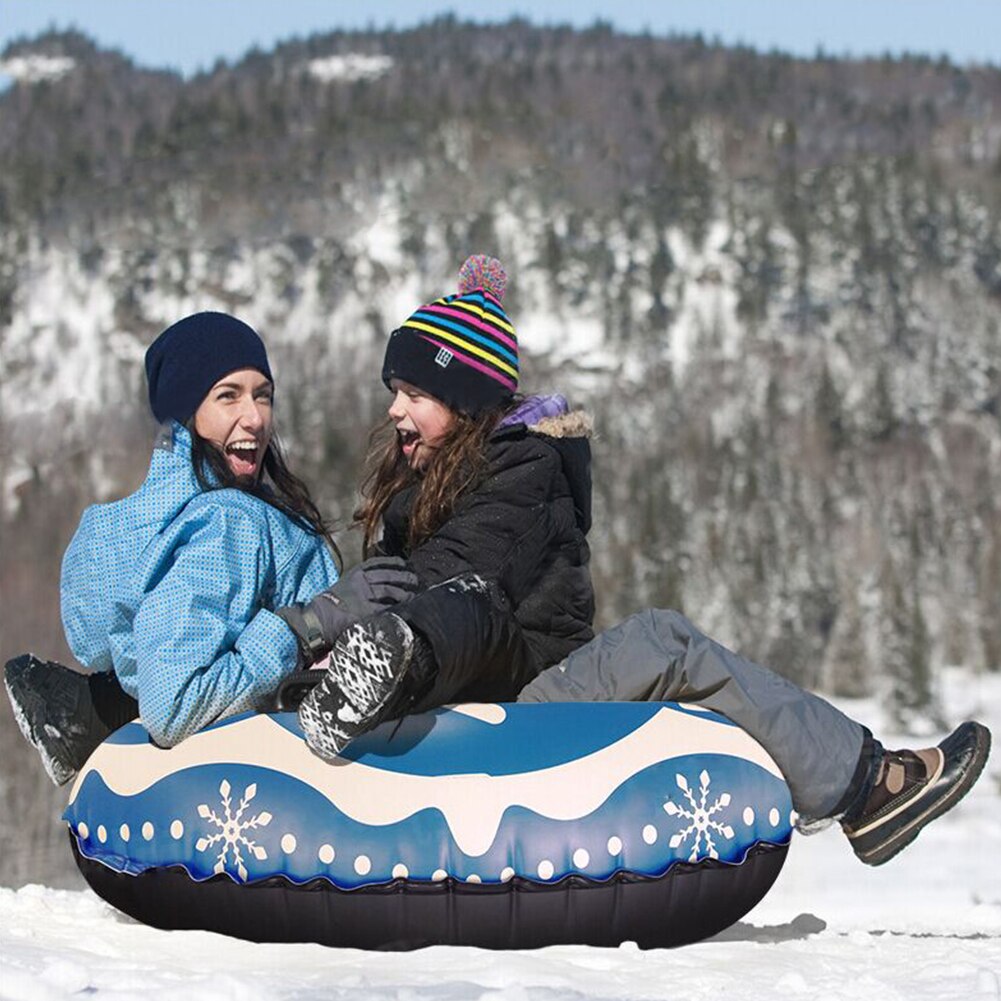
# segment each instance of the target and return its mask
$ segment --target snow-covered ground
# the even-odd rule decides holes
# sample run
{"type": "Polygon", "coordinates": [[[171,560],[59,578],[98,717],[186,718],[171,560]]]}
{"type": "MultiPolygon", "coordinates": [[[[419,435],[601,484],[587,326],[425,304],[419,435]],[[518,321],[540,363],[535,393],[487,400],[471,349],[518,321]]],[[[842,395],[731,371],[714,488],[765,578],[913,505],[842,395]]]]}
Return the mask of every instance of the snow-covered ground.
{"type": "MultiPolygon", "coordinates": [[[[562,947],[519,953],[438,947],[402,954],[327,949],[319,946],[257,945],[206,933],[155,931],[123,917],[90,893],[40,887],[0,888],[0,999],[18,1001],[95,997],[112,1001],[152,996],[160,1001],[344,998],[518,1001],[562,999],[730,999],[773,1001],[777,998],[865,1001],[999,1001],[1001,992],[1001,757],[996,750],[980,783],[955,810],[928,828],[904,854],[878,870],[858,864],[838,830],[794,840],[786,866],[769,895],[744,920],[713,940],[676,950],[643,952],[628,944],[618,949],[562,947]]],[[[1001,733],[1001,675],[974,678],[956,671],[947,674],[945,690],[950,722],[974,715],[1001,733]]],[[[878,708],[872,702],[842,704],[883,736],[878,708]]]]}

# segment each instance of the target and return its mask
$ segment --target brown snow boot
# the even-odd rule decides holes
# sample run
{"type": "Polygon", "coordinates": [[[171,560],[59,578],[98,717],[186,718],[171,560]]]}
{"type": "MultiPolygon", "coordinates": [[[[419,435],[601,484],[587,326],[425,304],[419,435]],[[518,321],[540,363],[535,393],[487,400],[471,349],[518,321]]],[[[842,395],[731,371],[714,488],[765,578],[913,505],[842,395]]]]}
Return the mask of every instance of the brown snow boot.
{"type": "Polygon", "coordinates": [[[989,730],[979,723],[970,721],[962,724],[936,747],[918,750],[884,751],[873,786],[864,804],[854,815],[843,818],[841,824],[856,854],[863,862],[875,866],[887,862],[915,839],[924,826],[954,806],[971,788],[982,771],[989,753],[991,739],[989,730]]]}

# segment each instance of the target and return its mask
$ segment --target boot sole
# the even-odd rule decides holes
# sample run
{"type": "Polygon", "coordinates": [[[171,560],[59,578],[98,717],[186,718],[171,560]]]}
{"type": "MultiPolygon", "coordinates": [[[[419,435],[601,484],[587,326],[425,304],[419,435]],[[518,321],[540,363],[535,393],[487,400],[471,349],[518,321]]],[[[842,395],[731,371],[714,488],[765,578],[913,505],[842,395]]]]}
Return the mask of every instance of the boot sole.
{"type": "Polygon", "coordinates": [[[31,654],[13,658],[4,665],[4,684],[16,723],[27,742],[37,750],[46,772],[53,783],[58,786],[64,785],[74,778],[78,770],[67,765],[53,754],[48,745],[35,731],[29,722],[30,718],[42,718],[44,714],[44,701],[38,694],[25,684],[23,676],[37,659],[31,654]]]}
{"type": "Polygon", "coordinates": [[[360,625],[344,634],[343,652],[337,657],[332,650],[329,675],[359,714],[369,715],[381,708],[395,691],[411,658],[413,646],[413,635],[403,622],[394,616],[386,616],[384,622],[360,625]],[[392,636],[387,636],[385,631],[392,629],[392,636]]]}
{"type": "Polygon", "coordinates": [[[412,636],[404,624],[384,623],[382,628],[394,628],[396,644],[368,623],[349,627],[338,640],[331,652],[330,663],[321,680],[299,706],[299,720],[310,748],[322,758],[332,761],[356,737],[378,725],[404,677],[412,651],[412,636]],[[403,664],[395,663],[399,657],[403,664]]]}
{"type": "MultiPolygon", "coordinates": [[[[865,844],[865,839],[878,837],[880,829],[902,814],[919,805],[923,797],[911,804],[905,804],[888,816],[855,832],[847,833],[854,851],[861,861],[872,866],[882,865],[893,858],[914,841],[924,827],[956,805],[969,791],[982,773],[989,755],[991,738],[989,730],[977,722],[969,722],[962,725],[938,746],[943,754],[943,767],[948,763],[950,750],[956,745],[962,745],[969,739],[967,735],[972,734],[973,748],[970,764],[953,785],[937,799],[930,798],[926,807],[908,820],[905,825],[870,845],[865,844]]],[[[926,787],[928,794],[934,794],[934,786],[926,787]]]]}
{"type": "Polygon", "coordinates": [[[5,687],[15,720],[25,739],[33,746],[37,746],[36,739],[28,719],[28,710],[37,708],[39,700],[35,694],[25,690],[22,684],[20,667],[25,666],[30,666],[31,658],[19,657],[8,661],[5,665],[4,674],[5,687]]]}

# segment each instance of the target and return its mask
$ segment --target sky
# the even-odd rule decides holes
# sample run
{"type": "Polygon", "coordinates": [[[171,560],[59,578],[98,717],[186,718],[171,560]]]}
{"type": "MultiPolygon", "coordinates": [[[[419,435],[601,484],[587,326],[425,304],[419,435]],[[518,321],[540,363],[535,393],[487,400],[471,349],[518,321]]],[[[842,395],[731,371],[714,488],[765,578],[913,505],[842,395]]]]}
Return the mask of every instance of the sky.
{"type": "Polygon", "coordinates": [[[517,14],[539,24],[567,23],[585,27],[599,18],[626,32],[701,33],[709,39],[812,56],[820,46],[827,54],[877,55],[907,51],[938,56],[944,53],[955,63],[988,62],[1001,66],[1001,0],[634,0],[628,4],[611,0],[498,0],[488,6],[480,0],[234,0],[0,0],[0,52],[11,39],[34,35],[51,27],[77,27],[106,48],[118,48],[146,68],[174,68],[187,75],[212,66],[219,57],[234,62],[255,45],[267,51],[281,40],[337,28],[408,27],[449,11],[476,22],[504,20],[517,14]]]}

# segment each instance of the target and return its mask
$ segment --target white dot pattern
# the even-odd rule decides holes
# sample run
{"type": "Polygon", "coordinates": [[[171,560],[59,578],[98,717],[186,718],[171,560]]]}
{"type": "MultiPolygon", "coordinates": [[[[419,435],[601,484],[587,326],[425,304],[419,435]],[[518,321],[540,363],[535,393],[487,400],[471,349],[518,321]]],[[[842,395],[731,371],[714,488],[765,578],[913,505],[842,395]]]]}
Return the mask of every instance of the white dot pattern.
{"type": "Polygon", "coordinates": [[[537,870],[539,878],[544,880],[548,880],[552,878],[554,874],[554,866],[551,860],[545,859],[539,863],[537,870]]]}
{"type": "Polygon", "coordinates": [[[743,810],[743,820],[745,824],[749,826],[753,824],[755,819],[755,811],[749,806],[743,810]]]}
{"type": "Polygon", "coordinates": [[[122,824],[119,830],[120,838],[127,843],[130,839],[130,830],[128,824],[122,824]]]}
{"type": "Polygon", "coordinates": [[[578,847],[573,854],[573,864],[578,869],[586,869],[590,862],[590,856],[587,850],[578,847]]]}
{"type": "Polygon", "coordinates": [[[770,823],[773,827],[777,827],[780,821],[780,814],[777,808],[772,808],[769,812],[768,818],[770,823]]]}
{"type": "Polygon", "coordinates": [[[324,844],[319,848],[318,857],[321,862],[328,865],[334,861],[336,854],[334,847],[329,844],[324,844]]]}
{"type": "Polygon", "coordinates": [[[409,875],[409,871],[406,865],[402,863],[397,863],[392,870],[392,877],[396,879],[406,879],[409,875]]]}
{"type": "Polygon", "coordinates": [[[292,833],[285,833],[280,842],[283,853],[290,854],[296,851],[297,844],[297,839],[292,833]]]}
{"type": "Polygon", "coordinates": [[[142,826],[141,831],[143,839],[148,842],[153,839],[155,831],[154,826],[150,821],[146,821],[142,826]]]}
{"type": "Polygon", "coordinates": [[[178,840],[184,835],[184,825],[179,819],[175,819],[171,824],[170,829],[170,834],[173,839],[178,840]]]}
{"type": "Polygon", "coordinates": [[[432,881],[439,882],[445,880],[447,877],[447,872],[443,869],[436,869],[432,875],[432,881]]]}
{"type": "Polygon", "coordinates": [[[509,867],[505,867],[500,874],[500,880],[503,882],[508,882],[514,877],[515,873],[513,868],[509,867]]]}
{"type": "Polygon", "coordinates": [[[97,835],[98,839],[101,843],[105,843],[107,840],[107,831],[104,825],[99,825],[97,829],[97,835]]]}
{"type": "Polygon", "coordinates": [[[358,855],[354,862],[354,869],[357,874],[362,876],[366,875],[370,872],[372,867],[370,858],[365,855],[358,855]]]}
{"type": "Polygon", "coordinates": [[[77,831],[80,838],[84,839],[88,838],[89,834],[89,828],[85,822],[80,822],[77,827],[77,831]]]}
{"type": "Polygon", "coordinates": [[[658,832],[655,826],[648,824],[642,829],[642,837],[645,843],[652,846],[656,841],[658,832]]]}
{"type": "Polygon", "coordinates": [[[607,848],[609,855],[614,856],[621,854],[623,846],[621,839],[617,836],[613,836],[608,839],[607,848]]]}

